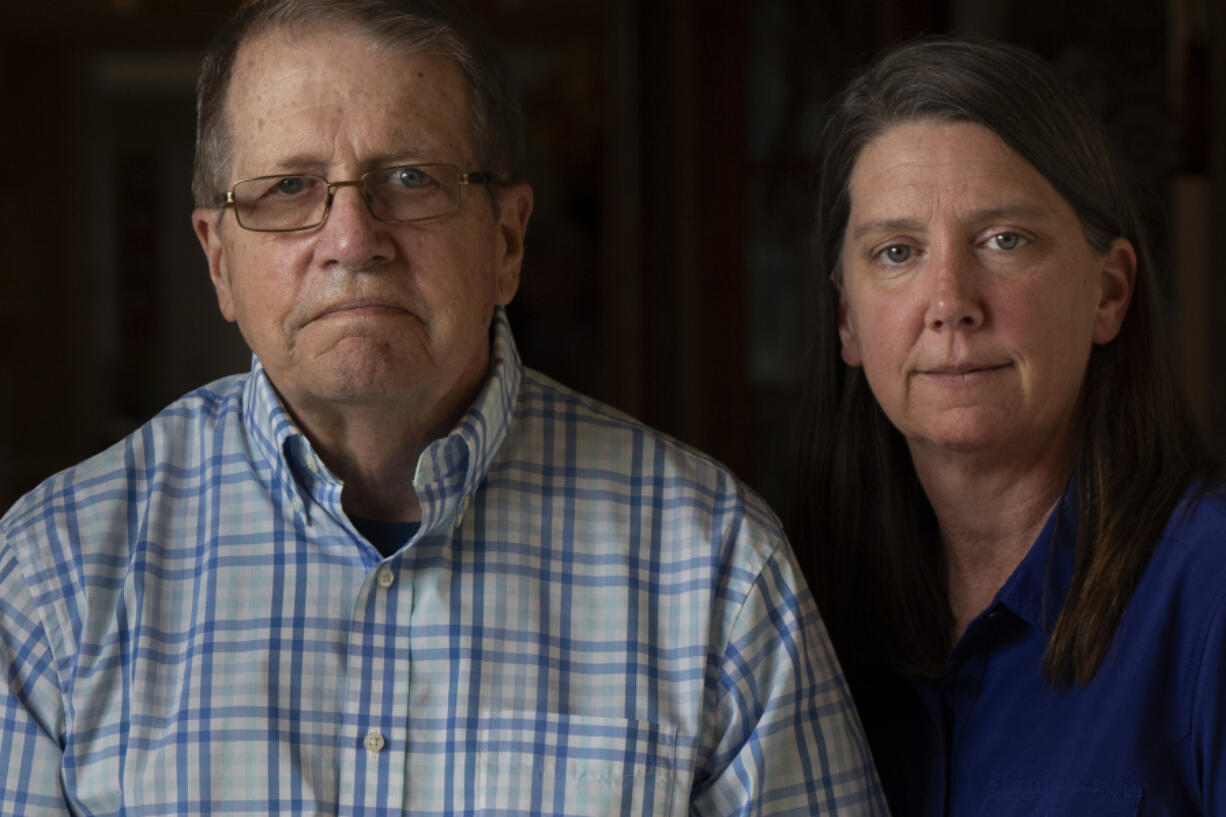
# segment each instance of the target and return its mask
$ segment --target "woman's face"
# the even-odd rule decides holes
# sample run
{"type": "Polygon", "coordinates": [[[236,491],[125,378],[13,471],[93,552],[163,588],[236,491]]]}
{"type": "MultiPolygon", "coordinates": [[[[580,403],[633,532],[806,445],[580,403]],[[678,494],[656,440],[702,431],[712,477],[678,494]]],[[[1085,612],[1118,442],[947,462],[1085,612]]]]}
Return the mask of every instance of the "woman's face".
{"type": "Polygon", "coordinates": [[[923,119],[896,124],[868,143],[860,153],[850,179],[850,211],[842,254],[843,295],[839,327],[845,363],[862,367],[877,401],[916,454],[958,450],[1025,458],[1066,444],[1092,345],[1110,342],[1119,331],[1131,292],[1136,257],[1129,242],[1118,238],[1102,257],[1089,246],[1075,212],[1046,179],[990,130],[979,125],[923,119]]]}

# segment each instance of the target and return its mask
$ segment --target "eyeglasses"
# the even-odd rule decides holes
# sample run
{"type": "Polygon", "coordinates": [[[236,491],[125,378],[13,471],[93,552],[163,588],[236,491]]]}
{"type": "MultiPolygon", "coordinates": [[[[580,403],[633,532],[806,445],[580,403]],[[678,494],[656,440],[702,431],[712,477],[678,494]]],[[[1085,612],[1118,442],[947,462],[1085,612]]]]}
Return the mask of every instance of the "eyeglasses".
{"type": "Polygon", "coordinates": [[[442,217],[455,213],[460,207],[462,186],[472,184],[499,185],[501,181],[495,172],[462,173],[454,166],[442,164],[418,164],[376,169],[366,173],[356,180],[330,181],[321,176],[306,174],[260,176],[235,182],[219,207],[233,207],[237,223],[244,229],[263,232],[284,232],[311,229],[326,221],[337,188],[347,186],[358,187],[369,211],[375,219],[386,222],[412,222],[442,217]]]}

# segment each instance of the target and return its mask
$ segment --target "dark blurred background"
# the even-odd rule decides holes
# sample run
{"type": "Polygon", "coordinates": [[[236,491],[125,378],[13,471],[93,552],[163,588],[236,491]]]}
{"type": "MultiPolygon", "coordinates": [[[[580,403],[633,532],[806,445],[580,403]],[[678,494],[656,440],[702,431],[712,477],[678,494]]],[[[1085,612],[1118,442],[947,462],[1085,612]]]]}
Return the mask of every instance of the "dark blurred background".
{"type": "MultiPolygon", "coordinates": [[[[1192,398],[1216,446],[1226,439],[1226,326],[1214,319],[1226,293],[1211,245],[1226,229],[1226,4],[1217,0],[765,0],[743,3],[694,0],[470,0],[506,45],[527,114],[530,178],[537,195],[521,289],[510,313],[525,362],[712,453],[783,509],[804,350],[812,329],[807,290],[811,152],[826,100],[876,48],[922,32],[984,34],[1030,46],[1069,71],[1105,118],[1138,181],[1145,187],[1166,270],[1171,333],[1192,398]]],[[[210,34],[235,6],[234,0],[21,0],[7,3],[0,19],[0,270],[0,506],[5,507],[44,477],[116,441],[184,391],[249,365],[238,331],[220,319],[189,219],[196,66],[210,34]]]]}

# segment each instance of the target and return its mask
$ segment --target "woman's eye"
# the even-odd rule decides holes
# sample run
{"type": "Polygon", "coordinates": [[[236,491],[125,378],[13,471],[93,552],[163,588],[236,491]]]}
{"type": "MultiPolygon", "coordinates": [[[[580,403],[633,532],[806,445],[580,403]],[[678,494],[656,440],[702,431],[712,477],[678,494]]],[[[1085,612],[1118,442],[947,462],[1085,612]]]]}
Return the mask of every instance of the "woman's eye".
{"type": "Polygon", "coordinates": [[[890,245],[883,250],[880,255],[887,263],[894,264],[900,264],[906,262],[911,257],[912,251],[911,247],[904,245],[890,245]]]}
{"type": "Polygon", "coordinates": [[[1006,232],[993,235],[989,242],[997,249],[1009,251],[1017,249],[1025,243],[1025,239],[1020,234],[1012,232],[1006,232]]]}

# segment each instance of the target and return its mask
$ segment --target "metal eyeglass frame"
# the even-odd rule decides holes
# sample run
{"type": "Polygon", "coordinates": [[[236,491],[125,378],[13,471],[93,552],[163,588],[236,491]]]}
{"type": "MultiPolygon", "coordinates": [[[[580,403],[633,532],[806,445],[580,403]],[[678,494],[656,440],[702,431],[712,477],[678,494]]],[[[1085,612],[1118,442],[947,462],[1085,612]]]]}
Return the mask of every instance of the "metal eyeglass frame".
{"type": "Polygon", "coordinates": [[[473,184],[496,186],[504,184],[496,172],[488,171],[476,171],[461,173],[458,167],[443,163],[422,163],[371,169],[357,179],[332,181],[318,174],[300,173],[271,174],[237,180],[231,186],[218,208],[233,208],[236,222],[242,229],[254,232],[278,233],[303,231],[321,226],[328,219],[336,190],[341,187],[357,187],[362,193],[367,178],[376,173],[384,173],[411,168],[424,168],[447,169],[456,175],[456,194],[454,204],[450,210],[428,216],[405,219],[385,219],[375,213],[369,197],[363,194],[361,198],[372,218],[385,223],[405,223],[442,218],[453,214],[459,210],[463,186],[473,184]],[[323,181],[326,186],[325,206],[318,221],[303,226],[284,228],[258,228],[245,225],[239,215],[234,192],[239,185],[246,182],[293,177],[313,178],[323,181]]]}

